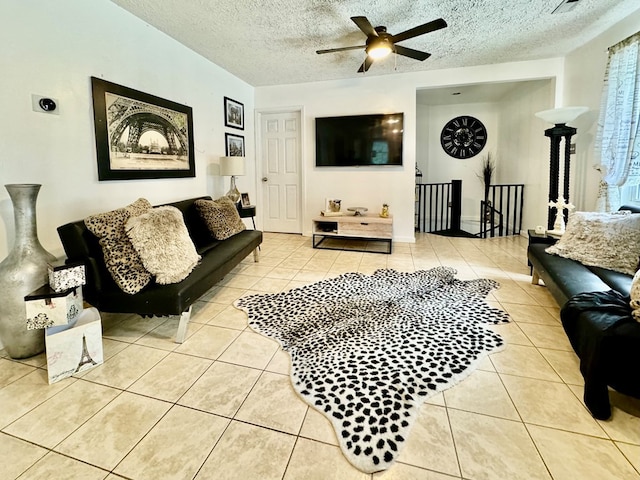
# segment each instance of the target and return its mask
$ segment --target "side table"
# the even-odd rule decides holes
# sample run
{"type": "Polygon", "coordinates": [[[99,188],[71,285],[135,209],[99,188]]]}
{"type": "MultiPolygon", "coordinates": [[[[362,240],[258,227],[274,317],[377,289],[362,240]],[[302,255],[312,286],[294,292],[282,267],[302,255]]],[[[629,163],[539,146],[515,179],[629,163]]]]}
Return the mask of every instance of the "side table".
{"type": "Polygon", "coordinates": [[[255,221],[254,218],[256,214],[256,206],[242,206],[241,203],[238,203],[237,207],[239,214],[241,218],[251,218],[254,230],[256,229],[255,221]]]}

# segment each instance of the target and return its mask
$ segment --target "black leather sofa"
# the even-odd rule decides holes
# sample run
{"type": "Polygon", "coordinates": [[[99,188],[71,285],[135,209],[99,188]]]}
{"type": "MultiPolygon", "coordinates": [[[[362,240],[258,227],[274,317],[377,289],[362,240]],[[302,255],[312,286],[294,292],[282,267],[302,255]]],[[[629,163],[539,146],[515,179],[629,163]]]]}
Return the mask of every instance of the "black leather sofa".
{"type": "Polygon", "coordinates": [[[133,295],[123,292],[116,284],[105,266],[102,250],[97,238],[86,227],[83,220],[76,221],[60,226],[57,230],[67,256],[67,262],[82,262],[86,269],[86,283],[83,287],[84,299],[100,311],[115,313],[134,313],[143,316],[156,316],[181,315],[175,342],[182,343],[185,338],[192,305],[197,300],[252,252],[254,252],[254,259],[258,262],[258,248],[262,241],[262,232],[255,230],[245,230],[225,240],[219,241],[214,239],[196,209],[194,202],[199,199],[212,199],[208,195],[166,204],[177,208],[182,212],[189,235],[202,259],[185,280],[178,283],[163,285],[158,284],[153,281],[139,292],[133,295]]]}
{"type": "MultiPolygon", "coordinates": [[[[611,415],[608,386],[624,394],[640,398],[640,324],[632,318],[629,303],[629,295],[632,276],[598,267],[587,266],[575,261],[546,253],[545,249],[550,245],[542,244],[529,244],[527,255],[532,268],[532,283],[537,284],[541,278],[561,309],[562,324],[574,350],[580,359],[580,369],[585,381],[584,394],[585,403],[595,418],[607,420],[611,415]]],[[[624,205],[621,209],[630,210],[634,213],[640,213],[640,208],[624,205]]]]}

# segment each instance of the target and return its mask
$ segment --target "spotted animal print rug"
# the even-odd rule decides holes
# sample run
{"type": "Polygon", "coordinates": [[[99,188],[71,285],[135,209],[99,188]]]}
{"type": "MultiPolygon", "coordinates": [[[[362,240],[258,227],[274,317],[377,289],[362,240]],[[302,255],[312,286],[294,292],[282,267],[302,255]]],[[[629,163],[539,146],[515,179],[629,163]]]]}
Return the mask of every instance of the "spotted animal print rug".
{"type": "Polygon", "coordinates": [[[454,268],[438,267],[428,270],[404,273],[393,270],[378,270],[372,275],[349,273],[283,293],[252,295],[240,298],[235,305],[247,313],[250,327],[259,333],[276,340],[292,357],[291,381],[296,391],[310,405],[322,413],[332,422],[343,454],[354,466],[364,472],[371,473],[389,468],[399,456],[421,404],[431,395],[451,387],[469,375],[483,358],[504,346],[501,337],[483,325],[509,322],[507,313],[487,305],[484,300],[489,292],[500,285],[489,279],[457,280],[454,268]]]}

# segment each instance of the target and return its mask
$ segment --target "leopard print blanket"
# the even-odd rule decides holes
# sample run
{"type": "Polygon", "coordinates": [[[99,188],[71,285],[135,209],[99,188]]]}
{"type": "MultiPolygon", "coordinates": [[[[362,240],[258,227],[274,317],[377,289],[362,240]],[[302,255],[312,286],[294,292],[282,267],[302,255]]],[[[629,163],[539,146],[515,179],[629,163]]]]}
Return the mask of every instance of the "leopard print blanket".
{"type": "Polygon", "coordinates": [[[484,356],[503,348],[502,338],[482,325],[509,322],[506,312],[489,306],[484,300],[489,292],[499,286],[496,281],[485,279],[464,281],[456,279],[454,268],[439,267],[405,274],[394,270],[378,270],[372,275],[350,273],[282,293],[245,296],[234,304],[248,314],[250,328],[275,340],[291,355],[291,379],[295,390],[310,405],[325,415],[332,422],[343,454],[357,468],[368,473],[388,469],[398,457],[421,404],[430,396],[454,385],[470,374],[484,356]]]}

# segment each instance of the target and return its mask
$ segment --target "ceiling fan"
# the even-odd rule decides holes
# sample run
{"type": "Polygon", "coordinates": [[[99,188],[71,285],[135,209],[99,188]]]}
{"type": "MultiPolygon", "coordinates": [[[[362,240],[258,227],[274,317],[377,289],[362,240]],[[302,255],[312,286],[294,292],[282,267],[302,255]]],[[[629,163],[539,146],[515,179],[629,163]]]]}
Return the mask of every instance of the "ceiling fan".
{"type": "Polygon", "coordinates": [[[401,46],[396,44],[402,41],[447,27],[447,23],[441,18],[410,29],[395,35],[388,34],[385,26],[379,26],[374,28],[366,17],[362,16],[355,16],[350,18],[367,37],[366,44],[362,45],[320,50],[315,51],[318,54],[323,54],[364,48],[367,56],[358,71],[359,73],[366,72],[371,66],[374,60],[385,57],[392,52],[401,55],[421,61],[425,60],[432,54],[401,46]]]}

